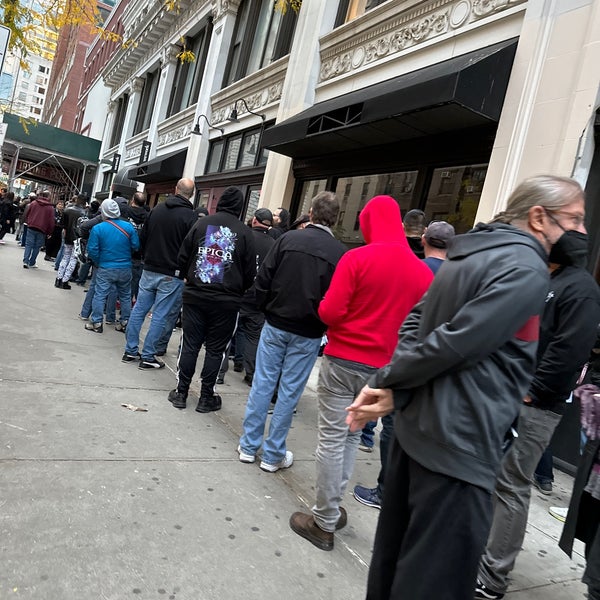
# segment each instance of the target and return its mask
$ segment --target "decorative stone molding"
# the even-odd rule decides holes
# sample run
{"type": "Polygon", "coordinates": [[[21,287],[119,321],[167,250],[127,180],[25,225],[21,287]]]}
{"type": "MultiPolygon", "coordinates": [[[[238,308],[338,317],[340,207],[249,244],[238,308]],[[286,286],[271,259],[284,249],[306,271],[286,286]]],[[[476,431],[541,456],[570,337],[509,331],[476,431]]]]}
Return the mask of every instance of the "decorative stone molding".
{"type": "Polygon", "coordinates": [[[139,158],[141,154],[142,145],[140,144],[139,144],[127,149],[126,148],[126,153],[125,160],[127,161],[131,159],[139,158]]]}
{"type": "Polygon", "coordinates": [[[215,21],[217,21],[228,13],[237,14],[241,0],[212,0],[212,10],[215,21]]]}
{"type": "MultiPolygon", "coordinates": [[[[260,113],[265,111],[266,107],[276,104],[281,98],[284,81],[289,60],[288,55],[266,67],[214,94],[211,99],[211,122],[215,124],[225,123],[234,107],[236,101],[243,98],[251,111],[260,113]]],[[[246,112],[246,108],[240,101],[237,105],[238,115],[243,116],[246,112]]]]}
{"type": "Polygon", "coordinates": [[[130,83],[129,88],[131,94],[136,93],[141,93],[143,89],[145,81],[144,78],[142,78],[136,77],[132,79],[130,83]]]}
{"type": "Polygon", "coordinates": [[[107,109],[108,113],[112,113],[116,107],[117,106],[117,102],[113,101],[109,101],[107,105],[107,109]]]}
{"type": "Polygon", "coordinates": [[[175,128],[158,135],[158,147],[162,147],[187,137],[191,134],[193,127],[192,123],[188,123],[175,128]]]}
{"type": "Polygon", "coordinates": [[[402,1],[390,2],[387,10],[371,11],[347,25],[343,29],[343,37],[335,31],[321,39],[321,66],[319,78],[321,82],[331,80],[402,52],[412,47],[520,4],[525,4],[527,0],[433,0],[417,3],[408,9],[401,10],[402,1]]]}
{"type": "Polygon", "coordinates": [[[178,61],[178,54],[182,51],[182,47],[172,44],[162,48],[161,53],[161,68],[165,69],[170,65],[175,65],[178,61]]]}

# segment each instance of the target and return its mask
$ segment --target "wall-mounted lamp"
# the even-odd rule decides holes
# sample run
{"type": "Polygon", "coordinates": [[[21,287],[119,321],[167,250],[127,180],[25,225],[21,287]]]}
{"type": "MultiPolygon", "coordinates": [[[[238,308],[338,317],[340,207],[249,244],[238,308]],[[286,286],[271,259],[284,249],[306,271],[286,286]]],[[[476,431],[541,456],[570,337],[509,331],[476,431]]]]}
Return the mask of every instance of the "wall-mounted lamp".
{"type": "Polygon", "coordinates": [[[266,119],[266,115],[254,112],[249,108],[247,102],[242,98],[235,101],[234,106],[228,118],[229,121],[234,122],[239,122],[238,115],[237,107],[238,103],[242,103],[248,113],[258,116],[262,119],[263,123],[266,119]]]}
{"type": "Polygon", "coordinates": [[[222,134],[224,133],[224,129],[220,127],[217,127],[211,124],[209,120],[206,116],[205,114],[201,114],[199,115],[192,133],[197,135],[201,135],[199,123],[201,118],[204,118],[209,127],[215,129],[219,130],[222,134]]]}

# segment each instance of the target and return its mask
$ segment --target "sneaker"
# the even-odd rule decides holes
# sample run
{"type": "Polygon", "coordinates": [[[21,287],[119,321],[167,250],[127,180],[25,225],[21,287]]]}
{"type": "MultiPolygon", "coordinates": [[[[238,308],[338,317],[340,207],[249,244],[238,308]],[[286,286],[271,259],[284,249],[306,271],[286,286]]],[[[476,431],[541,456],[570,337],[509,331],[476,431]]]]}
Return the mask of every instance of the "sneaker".
{"type": "Polygon", "coordinates": [[[168,396],[168,400],[172,403],[173,407],[180,409],[186,409],[186,395],[182,394],[175,389],[170,391],[168,396]]]}
{"type": "Polygon", "coordinates": [[[89,320],[89,316],[85,317],[83,315],[79,314],[78,313],[78,318],[83,321],[87,321],[89,320]]]}
{"type": "Polygon", "coordinates": [[[122,357],[122,362],[127,363],[128,363],[141,360],[141,355],[138,353],[134,354],[130,354],[126,352],[125,352],[122,357]]]}
{"type": "Polygon", "coordinates": [[[97,333],[103,333],[103,327],[102,323],[97,323],[87,322],[85,325],[85,329],[91,331],[93,331],[97,333]]]}
{"type": "Polygon", "coordinates": [[[115,325],[115,330],[123,333],[126,333],[127,321],[123,322],[120,322],[115,325]]]}
{"type": "Polygon", "coordinates": [[[164,356],[166,354],[166,350],[162,350],[155,352],[155,356],[164,356]]]}
{"type": "Polygon", "coordinates": [[[244,382],[250,387],[252,387],[253,377],[254,376],[246,374],[243,379],[244,382]]]}
{"type": "Polygon", "coordinates": [[[534,477],[533,481],[533,485],[543,494],[545,495],[549,495],[552,493],[553,487],[552,482],[541,482],[536,478],[534,477]]]}
{"type": "Polygon", "coordinates": [[[241,450],[241,446],[238,445],[237,450],[239,457],[240,462],[250,464],[255,462],[257,456],[249,454],[245,453],[241,450]]]}
{"type": "Polygon", "coordinates": [[[68,290],[72,289],[72,286],[67,282],[62,282],[60,286],[63,289],[68,290]]]}
{"type": "Polygon", "coordinates": [[[381,509],[381,498],[376,488],[368,488],[357,484],[354,488],[353,495],[356,500],[363,504],[374,508],[381,509]]]}
{"type": "Polygon", "coordinates": [[[39,267],[35,264],[33,265],[29,265],[29,268],[33,269],[37,269],[39,267]]]}
{"type": "Polygon", "coordinates": [[[110,325],[114,325],[115,321],[113,320],[106,320],[105,323],[107,326],[110,325]]]}
{"type": "Polygon", "coordinates": [[[498,600],[503,598],[505,594],[503,593],[495,592],[488,588],[477,578],[474,598],[477,599],[494,600],[498,600]]]}
{"type": "Polygon", "coordinates": [[[372,446],[368,446],[362,443],[360,443],[358,447],[359,450],[368,453],[372,453],[374,449],[373,448],[372,446]]]}
{"type": "Polygon", "coordinates": [[[276,472],[281,469],[285,469],[291,467],[293,463],[293,453],[290,451],[286,451],[285,457],[277,463],[273,464],[268,463],[263,460],[260,464],[260,468],[264,471],[271,473],[276,472]]]}
{"type": "Polygon", "coordinates": [[[234,362],[234,364],[233,368],[234,372],[242,372],[243,370],[243,364],[240,362],[234,362]]]}
{"type": "Polygon", "coordinates": [[[549,507],[548,511],[551,516],[564,523],[567,517],[568,509],[567,507],[549,507]]]}
{"type": "Polygon", "coordinates": [[[224,377],[218,377],[216,381],[216,384],[221,385],[225,384],[224,383],[224,377]]]}
{"type": "Polygon", "coordinates": [[[23,267],[24,269],[28,269],[29,268],[28,264],[24,263],[23,262],[23,267]]]}
{"type": "Polygon", "coordinates": [[[214,393],[212,397],[200,397],[198,404],[195,410],[200,413],[206,413],[220,410],[222,406],[222,400],[220,396],[214,393]]]}
{"type": "Polygon", "coordinates": [[[149,359],[141,359],[139,364],[138,369],[143,370],[159,369],[165,367],[165,363],[155,357],[149,359]]]}

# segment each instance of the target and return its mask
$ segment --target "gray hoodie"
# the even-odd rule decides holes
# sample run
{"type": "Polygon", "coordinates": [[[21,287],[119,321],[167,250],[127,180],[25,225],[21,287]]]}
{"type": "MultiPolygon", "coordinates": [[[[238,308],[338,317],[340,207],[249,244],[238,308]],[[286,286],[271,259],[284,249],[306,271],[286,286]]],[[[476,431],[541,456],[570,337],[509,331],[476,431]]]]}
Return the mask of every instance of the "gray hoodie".
{"type": "Polygon", "coordinates": [[[533,375],[539,331],[539,316],[542,312],[548,287],[547,255],[541,245],[530,235],[512,226],[503,224],[481,224],[467,234],[456,236],[451,243],[446,261],[423,299],[408,316],[401,328],[398,345],[390,363],[378,371],[369,383],[374,388],[393,388],[396,403],[395,430],[399,443],[409,456],[426,468],[493,491],[504,435],[516,417],[533,375]]]}

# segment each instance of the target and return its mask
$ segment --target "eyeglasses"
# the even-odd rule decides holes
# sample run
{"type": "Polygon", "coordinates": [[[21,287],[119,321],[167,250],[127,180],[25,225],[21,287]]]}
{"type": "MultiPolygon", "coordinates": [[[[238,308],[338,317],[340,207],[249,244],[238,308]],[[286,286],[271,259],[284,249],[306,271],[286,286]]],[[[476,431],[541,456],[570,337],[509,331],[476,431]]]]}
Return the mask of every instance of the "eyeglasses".
{"type": "Polygon", "coordinates": [[[585,224],[585,216],[580,213],[573,213],[565,211],[558,210],[552,211],[547,210],[546,212],[550,213],[550,217],[554,214],[566,216],[569,221],[575,230],[585,224]]]}

